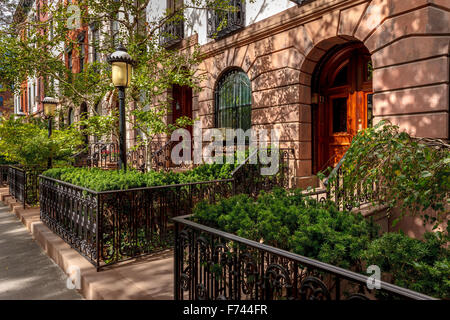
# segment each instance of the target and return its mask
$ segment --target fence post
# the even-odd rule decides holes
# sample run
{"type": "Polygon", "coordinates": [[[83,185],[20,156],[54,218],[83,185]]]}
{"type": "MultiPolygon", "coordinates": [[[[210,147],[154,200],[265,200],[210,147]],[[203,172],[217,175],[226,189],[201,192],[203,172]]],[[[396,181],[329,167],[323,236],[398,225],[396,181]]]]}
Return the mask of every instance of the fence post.
{"type": "Polygon", "coordinates": [[[180,291],[178,287],[179,286],[180,276],[180,263],[178,262],[180,258],[179,247],[179,226],[178,222],[175,222],[174,226],[175,230],[174,245],[174,300],[181,300],[180,297],[180,291]]]}
{"type": "Polygon", "coordinates": [[[101,256],[100,247],[100,233],[101,227],[100,229],[101,217],[100,207],[101,209],[100,200],[100,196],[101,195],[97,194],[97,203],[96,222],[96,253],[97,257],[96,265],[97,273],[100,269],[100,260],[101,256]]]}

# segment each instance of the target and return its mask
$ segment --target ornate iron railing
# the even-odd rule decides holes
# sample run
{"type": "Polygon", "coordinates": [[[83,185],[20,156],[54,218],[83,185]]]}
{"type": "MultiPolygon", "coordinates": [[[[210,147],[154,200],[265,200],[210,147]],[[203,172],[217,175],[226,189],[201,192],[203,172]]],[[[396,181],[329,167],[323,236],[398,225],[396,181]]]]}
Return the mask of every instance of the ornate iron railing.
{"type": "Polygon", "coordinates": [[[146,172],[147,170],[147,149],[145,145],[141,145],[128,151],[127,156],[127,165],[132,168],[133,168],[142,172],[146,172]]]}
{"type": "MultiPolygon", "coordinates": [[[[275,163],[274,171],[269,170],[266,175],[262,168],[268,169],[268,165],[263,165],[261,159],[261,154],[259,150],[252,151],[242,164],[237,167],[232,174],[236,185],[236,193],[244,193],[256,196],[262,191],[270,191],[276,186],[283,188],[292,188],[294,185],[293,176],[294,167],[294,149],[279,149],[278,157],[275,163]]],[[[270,151],[266,155],[270,157],[270,151]]]]}
{"type": "Polygon", "coordinates": [[[178,43],[184,38],[184,21],[170,21],[162,25],[160,32],[160,45],[163,46],[168,47],[178,43]]]}
{"type": "Polygon", "coordinates": [[[86,150],[80,152],[74,156],[75,160],[75,166],[78,167],[101,168],[102,169],[114,169],[118,168],[119,154],[119,147],[117,143],[107,143],[99,142],[97,143],[89,144],[86,150]]]}
{"type": "Polygon", "coordinates": [[[99,269],[105,266],[162,250],[172,246],[173,240],[173,224],[170,219],[178,215],[191,213],[195,204],[202,200],[215,201],[219,197],[226,197],[233,194],[233,179],[193,183],[189,184],[164,186],[115,191],[98,192],[46,177],[40,176],[40,212],[41,220],[52,230],[99,269]]]}
{"type": "Polygon", "coordinates": [[[231,33],[244,27],[245,25],[245,3],[240,0],[229,0],[229,3],[232,8],[231,10],[208,10],[207,15],[207,34],[209,38],[215,37],[220,38],[225,36],[231,33]]]}
{"type": "MultiPolygon", "coordinates": [[[[151,153],[151,163],[152,169],[157,171],[164,170],[169,170],[174,167],[172,164],[171,158],[171,154],[172,148],[179,142],[169,141],[164,144],[158,149],[151,153]]],[[[180,166],[178,167],[182,167],[184,166],[180,166]]]]}
{"type": "Polygon", "coordinates": [[[191,221],[188,216],[181,216],[173,219],[175,224],[174,296],[176,300],[360,300],[373,300],[381,297],[386,298],[414,299],[419,300],[431,300],[434,298],[381,281],[381,290],[369,290],[367,284],[374,282],[366,276],[289,252],[214,229],[191,221]]]}
{"type": "Polygon", "coordinates": [[[41,168],[20,168],[12,166],[9,166],[8,171],[8,177],[9,191],[10,195],[14,197],[18,201],[22,203],[24,208],[25,208],[27,204],[32,206],[37,204],[39,201],[39,183],[38,179],[39,175],[43,173],[47,169],[41,168]]]}
{"type": "MultiPolygon", "coordinates": [[[[216,202],[219,198],[228,197],[238,193],[249,193],[255,196],[262,190],[268,190],[288,180],[280,176],[289,173],[284,169],[280,170],[277,178],[267,177],[258,178],[256,170],[257,166],[246,163],[238,168],[231,179],[144,188],[98,192],[40,175],[40,210],[41,220],[51,229],[99,269],[105,266],[165,249],[173,246],[174,227],[171,218],[181,215],[191,214],[196,204],[204,200],[212,203],[216,202]],[[261,189],[257,189],[254,185],[262,185],[261,189]]],[[[288,157],[279,161],[287,161],[288,157]]],[[[283,163],[282,168],[287,167],[283,163]]]]}
{"type": "Polygon", "coordinates": [[[334,169],[333,169],[328,177],[323,181],[327,191],[322,191],[322,196],[319,200],[323,200],[325,194],[326,194],[326,198],[332,200],[340,209],[349,210],[356,208],[360,208],[365,205],[378,203],[382,202],[384,190],[383,190],[381,182],[382,178],[370,185],[359,183],[349,190],[349,188],[344,188],[344,183],[345,169],[344,165],[346,157],[346,153],[334,169]]]}

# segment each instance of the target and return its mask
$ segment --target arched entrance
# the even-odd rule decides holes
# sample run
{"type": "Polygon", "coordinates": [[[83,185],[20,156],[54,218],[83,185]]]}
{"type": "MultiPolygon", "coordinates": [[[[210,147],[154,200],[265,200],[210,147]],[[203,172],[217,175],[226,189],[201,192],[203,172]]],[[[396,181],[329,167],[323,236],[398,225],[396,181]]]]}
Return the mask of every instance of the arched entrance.
{"type": "Polygon", "coordinates": [[[313,116],[314,132],[314,172],[316,173],[327,168],[336,166],[347,150],[357,132],[366,128],[371,125],[372,113],[372,67],[370,54],[366,47],[360,41],[335,47],[327,53],[317,65],[313,78],[312,89],[313,116]]]}

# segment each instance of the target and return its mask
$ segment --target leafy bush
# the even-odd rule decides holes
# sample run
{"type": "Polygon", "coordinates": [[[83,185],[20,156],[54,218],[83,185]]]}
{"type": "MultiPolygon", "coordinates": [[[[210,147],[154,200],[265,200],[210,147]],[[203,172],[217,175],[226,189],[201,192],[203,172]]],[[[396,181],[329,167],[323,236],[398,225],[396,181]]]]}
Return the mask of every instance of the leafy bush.
{"type": "Polygon", "coordinates": [[[389,273],[392,277],[392,282],[397,285],[440,298],[450,298],[450,251],[446,245],[450,238],[439,232],[434,233],[426,233],[424,241],[413,239],[401,233],[386,233],[382,237],[371,242],[363,255],[363,259],[370,265],[378,265],[384,273],[389,273]]]}
{"type": "MultiPolygon", "coordinates": [[[[420,214],[430,207],[437,212],[436,216],[431,217],[423,215],[424,220],[434,222],[442,222],[446,217],[450,200],[448,196],[450,192],[450,146],[440,141],[427,141],[423,139],[414,139],[408,134],[400,130],[398,126],[393,125],[386,121],[382,121],[373,127],[359,132],[354,138],[342,166],[343,180],[343,187],[346,194],[353,194],[354,190],[359,186],[370,189],[374,183],[379,183],[386,190],[390,190],[382,195],[382,201],[391,208],[400,208],[404,215],[407,211],[414,214],[420,214]]],[[[330,178],[331,183],[336,180],[336,176],[330,178]]]]}
{"type": "Polygon", "coordinates": [[[111,170],[104,170],[96,168],[75,168],[71,167],[65,168],[54,168],[47,171],[43,174],[47,177],[67,182],[82,187],[97,191],[123,190],[135,188],[180,184],[221,179],[231,178],[231,173],[234,169],[234,165],[227,164],[223,165],[210,165],[206,164],[185,172],[162,172],[152,171],[144,173],[134,170],[123,171],[111,170]]]}
{"type": "Polygon", "coordinates": [[[323,204],[311,199],[305,198],[299,190],[289,195],[286,190],[278,189],[271,193],[262,193],[256,201],[245,194],[222,200],[216,205],[201,203],[195,209],[194,220],[246,238],[300,254],[332,264],[347,268],[360,266],[360,257],[372,238],[377,236],[377,227],[370,221],[365,220],[360,214],[355,214],[340,211],[330,202],[323,204]]]}
{"type": "Polygon", "coordinates": [[[271,193],[263,193],[255,200],[244,194],[222,200],[215,205],[204,202],[198,204],[194,211],[194,221],[246,238],[338,266],[360,272],[369,265],[378,265],[384,273],[392,274],[394,284],[440,298],[450,298],[450,259],[448,246],[449,237],[441,233],[427,233],[424,241],[412,239],[401,233],[389,233],[379,236],[379,228],[361,215],[348,212],[339,211],[333,203],[320,203],[301,194],[299,190],[289,193],[283,190],[275,190],[271,193]]]}
{"type": "Polygon", "coordinates": [[[12,118],[8,119],[4,118],[0,120],[0,153],[6,161],[20,164],[26,167],[46,167],[48,158],[51,157],[57,162],[61,162],[70,163],[72,156],[80,145],[83,143],[83,139],[79,132],[73,129],[65,130],[54,130],[51,138],[48,138],[48,130],[45,123],[36,119],[26,119],[21,118],[15,119],[12,118]]]}

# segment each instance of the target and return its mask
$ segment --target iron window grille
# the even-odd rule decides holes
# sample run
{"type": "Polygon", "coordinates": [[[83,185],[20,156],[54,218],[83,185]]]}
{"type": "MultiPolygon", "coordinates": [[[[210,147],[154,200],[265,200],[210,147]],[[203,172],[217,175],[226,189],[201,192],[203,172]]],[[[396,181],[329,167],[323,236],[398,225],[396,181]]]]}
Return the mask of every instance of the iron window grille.
{"type": "Polygon", "coordinates": [[[184,38],[184,21],[169,21],[162,25],[161,29],[160,30],[160,45],[165,47],[169,47],[178,43],[184,38]]]}
{"type": "Polygon", "coordinates": [[[215,93],[215,124],[217,128],[225,128],[242,129],[245,131],[251,128],[251,100],[252,96],[251,91],[251,84],[249,78],[243,71],[234,69],[224,75],[219,81],[215,93]]]}
{"type": "Polygon", "coordinates": [[[233,6],[233,10],[223,11],[225,10],[208,10],[207,15],[207,33],[208,37],[213,38],[220,38],[228,35],[239,29],[243,28],[245,25],[245,3],[242,3],[242,0],[229,0],[230,6],[233,6]]]}

